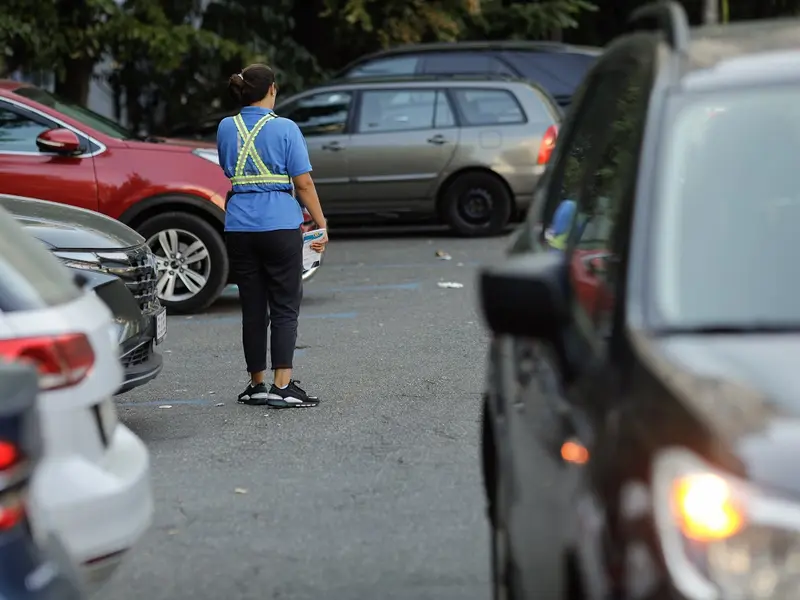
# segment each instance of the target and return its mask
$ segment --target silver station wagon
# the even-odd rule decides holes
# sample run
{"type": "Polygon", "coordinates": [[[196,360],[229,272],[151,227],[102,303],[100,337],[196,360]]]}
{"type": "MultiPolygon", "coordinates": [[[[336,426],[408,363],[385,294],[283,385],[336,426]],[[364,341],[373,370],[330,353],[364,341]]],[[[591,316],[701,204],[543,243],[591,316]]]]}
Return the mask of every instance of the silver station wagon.
{"type": "Polygon", "coordinates": [[[276,107],[277,114],[295,121],[305,135],[314,169],[314,179],[327,214],[335,220],[349,216],[434,218],[464,236],[498,235],[512,219],[523,213],[532,199],[533,190],[547,163],[557,138],[562,113],[548,92],[528,81],[482,75],[365,79],[332,82],[290,97],[276,107]]]}

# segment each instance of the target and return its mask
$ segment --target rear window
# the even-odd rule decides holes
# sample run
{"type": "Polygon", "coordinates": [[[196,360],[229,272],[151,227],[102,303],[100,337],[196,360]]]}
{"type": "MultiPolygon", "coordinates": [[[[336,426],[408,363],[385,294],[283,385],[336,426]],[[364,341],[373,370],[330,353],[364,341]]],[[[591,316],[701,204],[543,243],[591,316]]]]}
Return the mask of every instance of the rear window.
{"type": "Polygon", "coordinates": [[[0,310],[8,312],[40,309],[63,304],[76,300],[81,296],[81,292],[74,282],[70,274],[42,244],[27,234],[4,209],[0,208],[0,310]]]}
{"type": "Polygon", "coordinates": [[[458,88],[451,91],[460,111],[464,125],[469,126],[520,124],[527,121],[519,103],[513,94],[506,90],[494,89],[472,89],[458,88]]]}
{"type": "Polygon", "coordinates": [[[560,101],[564,100],[572,96],[587,73],[596,61],[596,57],[591,55],[571,52],[532,52],[516,51],[504,53],[504,57],[526,78],[539,84],[560,101]]]}

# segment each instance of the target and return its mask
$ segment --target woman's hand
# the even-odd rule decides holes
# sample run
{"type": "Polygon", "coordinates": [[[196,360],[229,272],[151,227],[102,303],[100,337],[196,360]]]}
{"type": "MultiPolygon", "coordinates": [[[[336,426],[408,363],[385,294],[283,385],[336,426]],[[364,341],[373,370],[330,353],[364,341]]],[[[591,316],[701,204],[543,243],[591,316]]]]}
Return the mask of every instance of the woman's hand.
{"type": "Polygon", "coordinates": [[[329,240],[328,237],[327,228],[324,232],[322,237],[314,241],[310,244],[310,248],[314,251],[320,253],[324,252],[327,244],[329,240]]]}

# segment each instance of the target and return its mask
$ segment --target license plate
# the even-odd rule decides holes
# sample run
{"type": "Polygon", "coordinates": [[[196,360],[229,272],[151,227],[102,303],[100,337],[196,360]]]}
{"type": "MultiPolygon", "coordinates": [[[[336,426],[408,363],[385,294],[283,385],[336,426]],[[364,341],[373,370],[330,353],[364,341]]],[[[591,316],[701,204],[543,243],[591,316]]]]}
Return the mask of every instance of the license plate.
{"type": "Polygon", "coordinates": [[[154,317],[156,325],[156,345],[161,344],[164,340],[166,336],[167,330],[167,318],[166,309],[162,308],[162,310],[154,317]]]}
{"type": "Polygon", "coordinates": [[[109,399],[102,402],[96,406],[97,413],[100,421],[99,425],[102,431],[101,436],[106,440],[106,444],[110,443],[113,436],[113,434],[118,422],[118,417],[115,404],[111,399],[109,399]]]}

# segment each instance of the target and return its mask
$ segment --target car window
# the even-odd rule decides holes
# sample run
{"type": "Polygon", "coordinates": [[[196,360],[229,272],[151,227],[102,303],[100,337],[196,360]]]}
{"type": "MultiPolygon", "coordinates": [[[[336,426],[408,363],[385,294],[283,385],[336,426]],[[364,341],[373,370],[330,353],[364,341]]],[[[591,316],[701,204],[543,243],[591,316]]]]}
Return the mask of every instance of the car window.
{"type": "Polygon", "coordinates": [[[434,123],[436,128],[454,127],[456,125],[455,118],[451,105],[446,93],[443,91],[437,91],[434,123]]]}
{"type": "Polygon", "coordinates": [[[115,121],[99,114],[87,108],[39,88],[35,87],[21,87],[14,91],[17,95],[22,96],[51,108],[83,124],[111,137],[119,139],[136,139],[135,135],[115,121]]]}
{"type": "Polygon", "coordinates": [[[585,162],[586,168],[573,196],[577,199],[576,214],[573,219],[570,239],[571,254],[570,270],[577,289],[577,299],[601,334],[610,334],[616,293],[619,287],[623,261],[622,250],[626,245],[631,204],[637,175],[641,135],[647,111],[650,73],[649,63],[640,55],[635,63],[629,63],[620,74],[623,79],[622,90],[616,85],[606,88],[606,96],[594,99],[611,105],[611,110],[603,120],[605,131],[593,153],[594,158],[585,162]]]}
{"type": "Polygon", "coordinates": [[[513,51],[502,54],[525,78],[539,84],[558,99],[572,96],[580,83],[597,60],[595,56],[588,54],[571,52],[513,51]]]}
{"type": "Polygon", "coordinates": [[[64,304],[80,297],[81,292],[74,282],[69,271],[63,267],[41,243],[27,234],[4,209],[0,208],[0,311],[7,312],[39,309],[64,304]]]}
{"type": "Polygon", "coordinates": [[[0,152],[39,152],[35,141],[39,134],[49,129],[47,126],[40,124],[21,114],[4,106],[0,105],[0,152]]]}
{"type": "Polygon", "coordinates": [[[397,57],[377,58],[354,68],[344,75],[349,78],[384,76],[393,76],[410,75],[415,73],[420,59],[418,56],[401,56],[397,57]]]}
{"type": "Polygon", "coordinates": [[[306,96],[276,109],[276,113],[283,117],[293,120],[299,127],[305,136],[336,134],[342,133],[345,129],[352,101],[352,93],[336,91],[334,92],[327,92],[306,96]]]}
{"type": "Polygon", "coordinates": [[[670,129],[666,132],[656,188],[656,226],[655,262],[652,271],[658,315],[671,328],[796,328],[800,323],[800,305],[797,301],[797,263],[792,253],[800,226],[800,176],[797,165],[800,154],[800,88],[794,85],[745,87],[713,92],[680,95],[671,101],[669,112],[670,129]]]}
{"type": "Polygon", "coordinates": [[[458,107],[465,126],[474,126],[520,124],[527,121],[519,103],[512,93],[506,90],[494,89],[466,89],[460,88],[453,90],[453,96],[458,107]]]}
{"type": "Polygon", "coordinates": [[[360,133],[407,131],[433,128],[437,94],[437,90],[420,90],[394,89],[392,90],[370,90],[362,93],[361,103],[356,131],[360,133]]]}
{"type": "Polygon", "coordinates": [[[425,74],[457,74],[480,73],[516,75],[505,63],[487,52],[449,52],[427,53],[423,56],[421,72],[425,74]]]}

